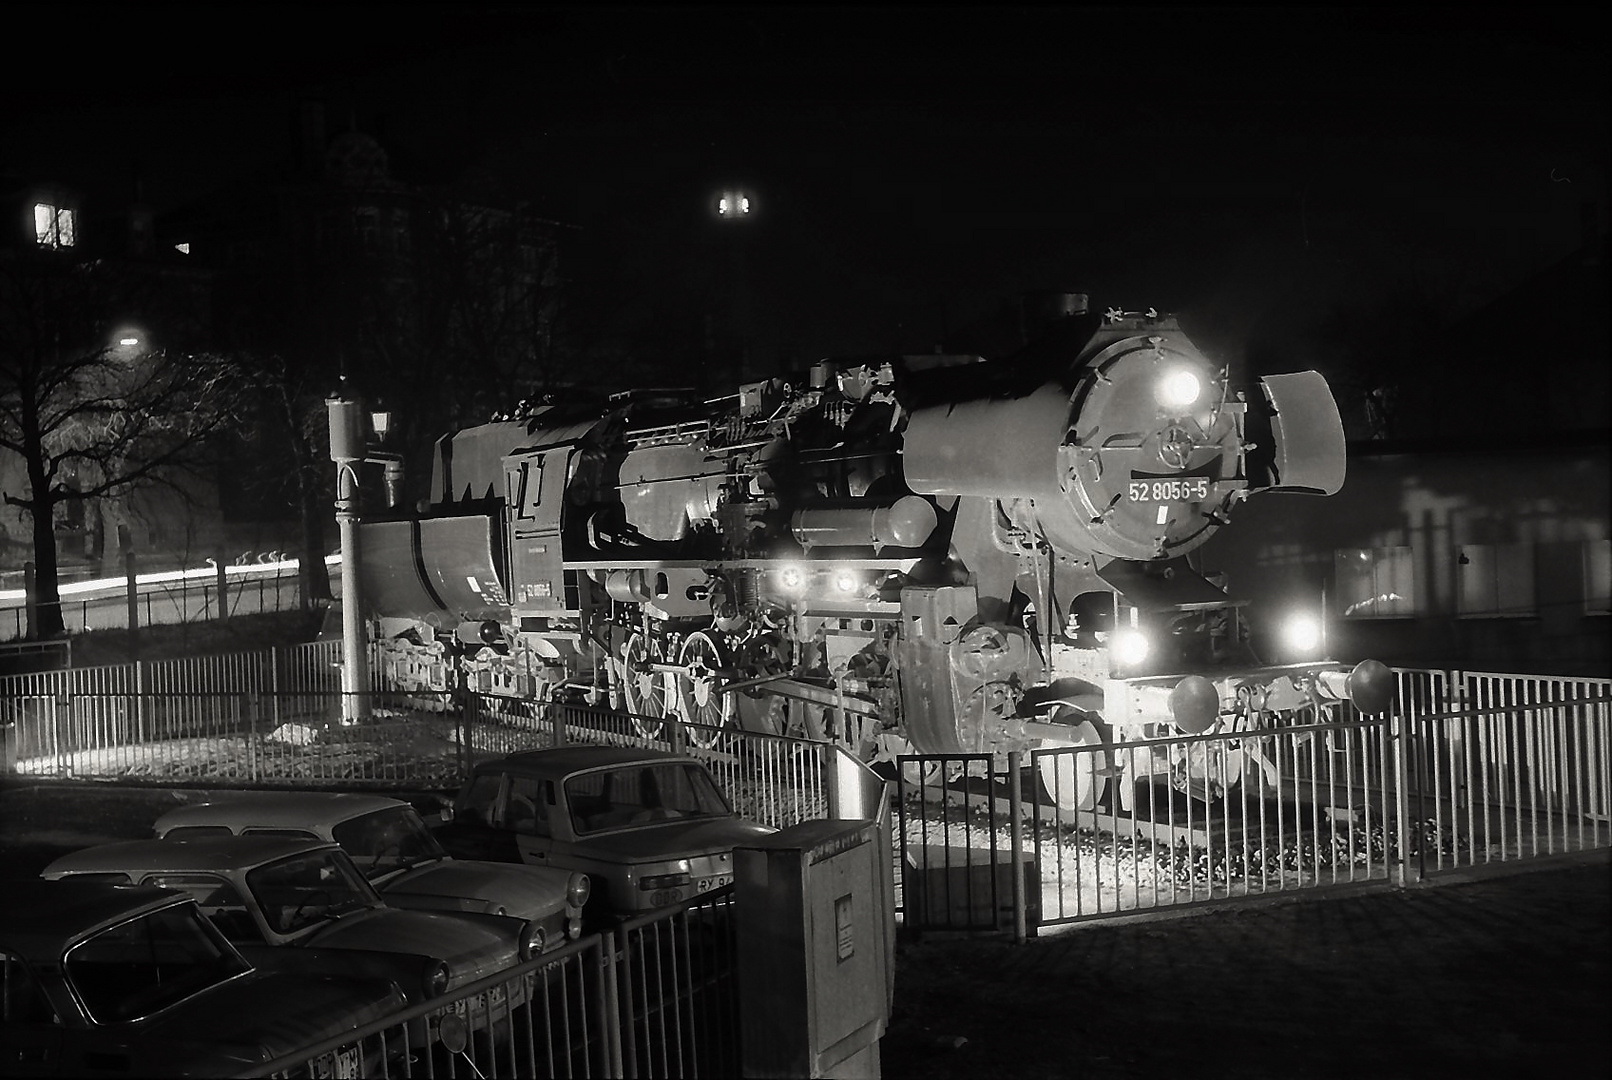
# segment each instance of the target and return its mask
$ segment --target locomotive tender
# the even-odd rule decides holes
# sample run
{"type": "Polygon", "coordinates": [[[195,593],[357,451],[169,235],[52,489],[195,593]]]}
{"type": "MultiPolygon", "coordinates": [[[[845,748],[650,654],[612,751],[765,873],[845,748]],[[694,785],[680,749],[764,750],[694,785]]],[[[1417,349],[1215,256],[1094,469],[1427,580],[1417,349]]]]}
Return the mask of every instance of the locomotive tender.
{"type": "MultiPolygon", "coordinates": [[[[1238,393],[1167,315],[1086,309],[1084,296],[1068,296],[1065,315],[1005,361],[943,354],[818,363],[802,380],[762,379],[714,401],[685,391],[633,390],[598,405],[546,404],[438,440],[429,499],[417,517],[360,526],[362,594],[377,641],[379,678],[392,689],[445,692],[462,685],[519,709],[573,693],[626,710],[649,735],[670,715],[692,722],[691,739],[708,742],[721,725],[841,740],[870,759],[904,753],[955,754],[1092,744],[1269,722],[1295,710],[1349,700],[1366,713],[1387,707],[1388,671],[1379,664],[1261,666],[1249,651],[1237,601],[1191,566],[1188,556],[1234,516],[1239,501],[1264,492],[1336,493],[1345,478],[1345,435],[1330,388],[1316,371],[1264,377],[1253,393],[1238,393]]],[[[1088,807],[1097,796],[1088,777],[1065,799],[1088,807]]]]}

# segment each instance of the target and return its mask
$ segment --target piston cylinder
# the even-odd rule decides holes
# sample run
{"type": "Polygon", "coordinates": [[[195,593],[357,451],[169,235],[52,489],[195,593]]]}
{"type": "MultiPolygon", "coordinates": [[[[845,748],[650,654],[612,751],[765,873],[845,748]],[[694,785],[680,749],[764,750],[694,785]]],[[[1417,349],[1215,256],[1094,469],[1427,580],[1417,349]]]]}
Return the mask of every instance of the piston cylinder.
{"type": "Polygon", "coordinates": [[[934,507],[928,500],[916,495],[907,495],[888,506],[860,507],[809,507],[796,511],[791,520],[792,535],[804,546],[859,546],[912,548],[921,546],[935,529],[938,520],[934,507]]]}

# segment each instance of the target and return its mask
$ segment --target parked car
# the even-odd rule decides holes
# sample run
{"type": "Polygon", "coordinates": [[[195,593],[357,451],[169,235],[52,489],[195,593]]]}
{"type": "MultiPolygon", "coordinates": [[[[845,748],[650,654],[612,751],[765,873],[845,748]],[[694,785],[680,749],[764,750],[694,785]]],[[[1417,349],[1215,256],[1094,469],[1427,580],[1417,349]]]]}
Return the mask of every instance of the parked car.
{"type": "MultiPolygon", "coordinates": [[[[204,917],[193,897],[166,889],[78,880],[57,881],[19,880],[0,891],[1,1075],[223,1076],[236,1074],[380,1020],[407,1007],[402,990],[386,979],[256,968],[204,917]]],[[[330,1052],[310,1064],[315,1076],[357,1076],[360,1068],[357,1044],[330,1052]]]]}
{"type": "Polygon", "coordinates": [[[514,861],[586,872],[592,881],[589,914],[629,915],[666,906],[727,886],[733,881],[733,847],[776,830],[738,817],[705,765],[691,757],[647,749],[601,746],[571,746],[524,752],[477,765],[437,833],[445,848],[457,856],[494,861],[514,861]]]}
{"type": "Polygon", "coordinates": [[[315,949],[346,969],[396,979],[413,1003],[435,998],[537,955],[535,928],[521,920],[495,915],[414,911],[389,908],[338,844],[289,838],[227,836],[181,841],[137,840],[100,845],[59,857],[41,872],[47,880],[75,877],[167,887],[191,895],[224,935],[254,961],[254,951],[290,946],[315,949]]]}
{"type": "Polygon", "coordinates": [[[411,909],[479,912],[518,917],[536,925],[541,935],[540,952],[560,947],[581,934],[581,911],[591,887],[587,874],[548,867],[453,859],[438,841],[417,810],[407,802],[378,795],[316,792],[255,793],[176,808],[157,819],[153,828],[158,839],[189,839],[210,835],[272,835],[338,842],[390,906],[411,909]]]}

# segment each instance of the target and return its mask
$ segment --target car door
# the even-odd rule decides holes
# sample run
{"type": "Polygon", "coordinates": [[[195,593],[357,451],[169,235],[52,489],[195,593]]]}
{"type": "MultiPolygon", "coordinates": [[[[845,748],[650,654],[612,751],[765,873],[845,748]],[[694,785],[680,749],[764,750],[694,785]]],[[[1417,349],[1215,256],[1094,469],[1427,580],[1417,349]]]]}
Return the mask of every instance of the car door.
{"type": "Polygon", "coordinates": [[[456,858],[500,862],[523,862],[514,833],[505,826],[507,776],[498,772],[476,774],[461,792],[456,800],[452,819],[436,828],[435,835],[449,853],[456,858]]]}
{"type": "Polygon", "coordinates": [[[236,946],[263,945],[266,939],[253,914],[252,907],[231,882],[220,875],[202,872],[156,872],[144,876],[140,883],[186,892],[195,898],[203,914],[236,946]]]}
{"type": "Polygon", "coordinates": [[[513,836],[521,861],[529,864],[545,866],[554,865],[553,858],[555,845],[551,820],[557,810],[554,781],[511,773],[506,792],[506,824],[513,836]]]}
{"type": "Polygon", "coordinates": [[[57,1021],[54,1009],[22,958],[4,949],[0,949],[0,1012],[0,1046],[4,1047],[0,1060],[0,1074],[8,1076],[51,1076],[70,1071],[63,1068],[62,1057],[63,1029],[57,1021]]]}

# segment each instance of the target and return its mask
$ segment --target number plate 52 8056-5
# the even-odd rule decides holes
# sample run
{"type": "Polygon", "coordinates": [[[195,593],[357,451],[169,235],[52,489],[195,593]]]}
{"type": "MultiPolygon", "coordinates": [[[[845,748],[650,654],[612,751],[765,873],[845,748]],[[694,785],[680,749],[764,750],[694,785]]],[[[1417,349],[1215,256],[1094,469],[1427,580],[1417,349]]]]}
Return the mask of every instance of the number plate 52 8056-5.
{"type": "Polygon", "coordinates": [[[1168,502],[1201,501],[1209,496],[1209,479],[1203,476],[1188,476],[1190,477],[1133,479],[1128,481],[1126,494],[1129,500],[1136,502],[1168,502]]]}

